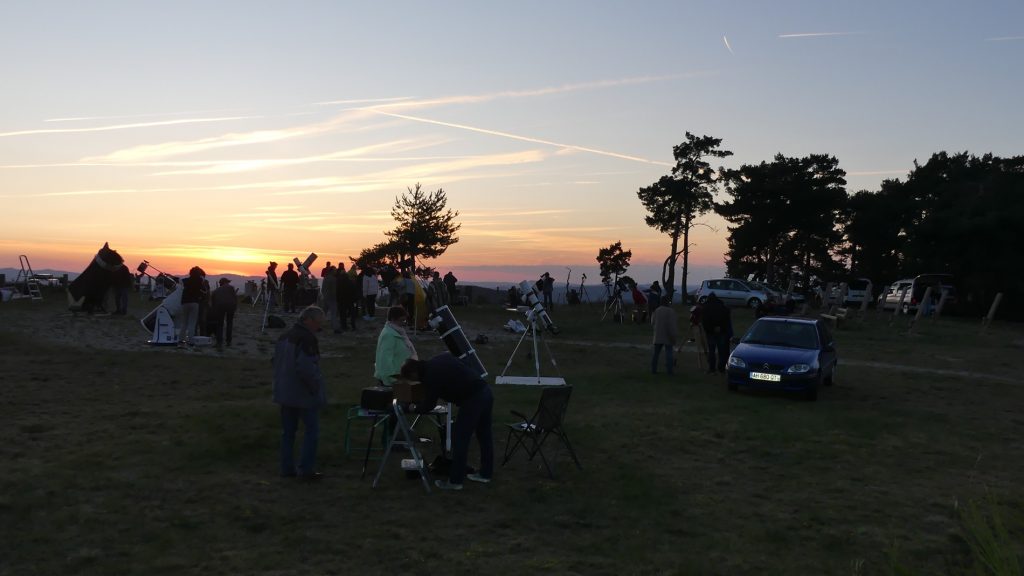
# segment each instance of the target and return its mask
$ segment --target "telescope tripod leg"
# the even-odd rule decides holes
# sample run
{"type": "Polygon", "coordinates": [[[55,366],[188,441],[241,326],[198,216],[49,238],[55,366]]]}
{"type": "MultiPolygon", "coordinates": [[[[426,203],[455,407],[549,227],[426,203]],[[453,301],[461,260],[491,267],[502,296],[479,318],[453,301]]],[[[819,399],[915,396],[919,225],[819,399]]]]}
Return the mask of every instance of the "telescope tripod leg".
{"type": "Polygon", "coordinates": [[[513,351],[509,358],[505,367],[500,376],[504,376],[510,367],[513,360],[518,350],[526,336],[528,332],[524,332],[513,351]]]}

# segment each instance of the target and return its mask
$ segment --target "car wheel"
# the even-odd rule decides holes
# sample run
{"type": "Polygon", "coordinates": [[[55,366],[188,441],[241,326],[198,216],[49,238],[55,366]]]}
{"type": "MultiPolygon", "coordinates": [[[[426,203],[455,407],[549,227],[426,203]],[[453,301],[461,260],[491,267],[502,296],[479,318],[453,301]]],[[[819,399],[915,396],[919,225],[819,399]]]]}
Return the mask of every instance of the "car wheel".
{"type": "Polygon", "coordinates": [[[698,303],[704,305],[705,304],[707,300],[707,297],[705,296],[701,296],[700,298],[699,296],[698,303]]]}
{"type": "Polygon", "coordinates": [[[756,308],[761,304],[761,300],[757,297],[753,297],[749,299],[747,303],[748,307],[752,308],[756,308]]]}
{"type": "Polygon", "coordinates": [[[910,309],[909,304],[904,303],[902,306],[902,314],[905,315],[909,315],[910,311],[910,309]]]}

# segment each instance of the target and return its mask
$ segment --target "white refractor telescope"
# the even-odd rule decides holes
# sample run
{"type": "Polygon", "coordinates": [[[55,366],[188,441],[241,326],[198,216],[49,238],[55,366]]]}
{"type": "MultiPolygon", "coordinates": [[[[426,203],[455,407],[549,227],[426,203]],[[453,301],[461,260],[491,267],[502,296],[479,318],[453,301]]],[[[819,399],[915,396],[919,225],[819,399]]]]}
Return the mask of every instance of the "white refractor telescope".
{"type": "Polygon", "coordinates": [[[539,325],[553,334],[558,334],[559,330],[541,303],[541,298],[537,291],[535,284],[528,281],[524,281],[519,284],[521,296],[521,301],[529,308],[526,313],[526,317],[531,324],[535,326],[539,325]]]}

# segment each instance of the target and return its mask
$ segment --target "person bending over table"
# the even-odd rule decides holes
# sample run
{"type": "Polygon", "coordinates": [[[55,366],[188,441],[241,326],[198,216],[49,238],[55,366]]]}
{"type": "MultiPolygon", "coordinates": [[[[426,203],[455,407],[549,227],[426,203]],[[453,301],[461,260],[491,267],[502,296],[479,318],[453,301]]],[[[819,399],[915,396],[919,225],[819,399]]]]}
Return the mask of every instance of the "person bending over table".
{"type": "Polygon", "coordinates": [[[409,359],[401,367],[401,377],[420,382],[425,391],[425,401],[419,404],[420,411],[428,411],[436,405],[439,398],[457,405],[459,409],[453,428],[452,461],[448,480],[435,480],[435,485],[442,490],[462,490],[464,478],[483,483],[490,482],[493,475],[493,443],[492,426],[493,396],[489,384],[474,371],[452,355],[446,352],[425,361],[409,359]],[[470,440],[475,433],[480,446],[480,474],[465,474],[470,440]]]}

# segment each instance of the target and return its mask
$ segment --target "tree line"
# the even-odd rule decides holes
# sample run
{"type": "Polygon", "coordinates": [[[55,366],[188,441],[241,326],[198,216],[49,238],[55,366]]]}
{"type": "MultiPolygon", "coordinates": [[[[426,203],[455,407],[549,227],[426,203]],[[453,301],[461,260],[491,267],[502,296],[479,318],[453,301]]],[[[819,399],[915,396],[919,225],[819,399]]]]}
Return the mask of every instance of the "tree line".
{"type": "Polygon", "coordinates": [[[681,286],[686,287],[690,232],[704,214],[716,213],[728,222],[728,251],[724,254],[727,275],[744,279],[752,274],[784,288],[791,282],[805,290],[815,283],[859,277],[871,279],[876,291],[896,280],[924,273],[949,273],[955,276],[962,312],[983,315],[997,292],[1005,293],[1000,316],[1024,319],[1024,260],[1019,256],[1024,240],[1019,220],[1024,211],[1024,156],[1001,158],[991,154],[935,152],[923,165],[915,161],[905,180],[887,179],[877,189],[848,193],[845,172],[834,155],[814,154],[797,158],[778,154],[771,160],[730,169],[712,167],[709,160],[732,155],[721,147],[722,139],[686,133],[686,140],[672,149],[677,164],[654,184],[639,189],[637,195],[647,211],[646,224],[669,236],[669,255],[664,261],[662,283],[671,293],[676,289],[674,269],[679,257],[683,258],[681,286]]]}

